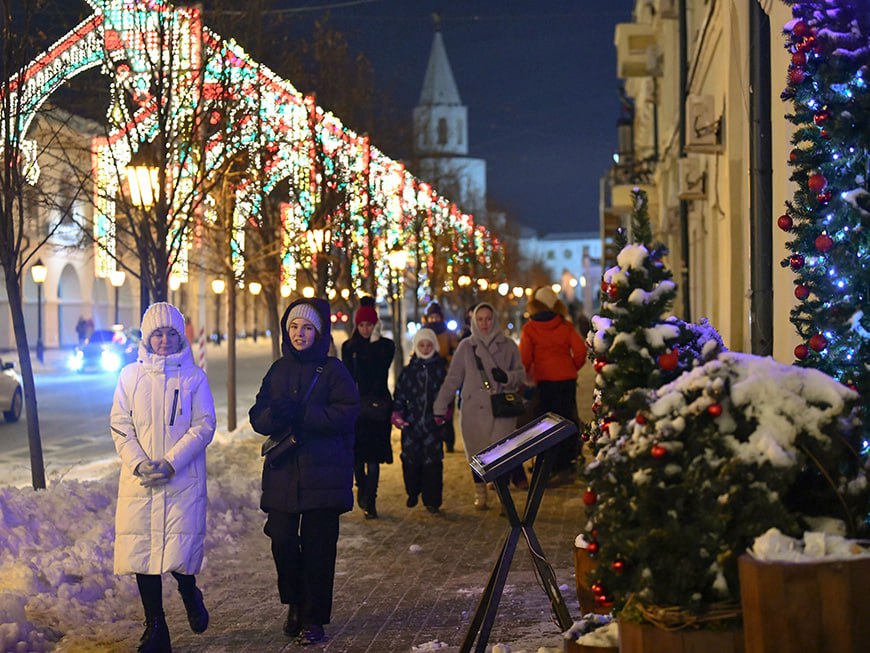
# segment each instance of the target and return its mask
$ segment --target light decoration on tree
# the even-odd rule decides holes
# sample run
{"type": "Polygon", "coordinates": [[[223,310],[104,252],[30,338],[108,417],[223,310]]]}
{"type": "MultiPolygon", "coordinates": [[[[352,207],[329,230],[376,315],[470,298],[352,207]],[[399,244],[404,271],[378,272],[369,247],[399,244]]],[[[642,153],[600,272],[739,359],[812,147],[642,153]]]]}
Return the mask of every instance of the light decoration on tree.
{"type": "Polygon", "coordinates": [[[158,136],[157,108],[151,92],[154,61],[173,61],[172,77],[163,86],[179,90],[170,97],[168,114],[176,133],[184,121],[201,117],[208,133],[204,144],[168,142],[165,174],[171,251],[179,252],[170,273],[187,279],[187,253],[192,244],[191,223],[175,216],[196,216],[207,223],[216,219],[215,204],[197,190],[197,176],[217,174],[230,158],[244,151],[248,162],[247,178],[237,185],[232,223],[232,265],[238,278],[243,278],[244,226],[257,224],[261,200],[286,178],[303,193],[293,193],[282,210],[282,284],[295,284],[296,266],[313,264],[302,234],[311,227],[321,183],[345,198],[344,205],[325,218],[336,222],[330,247],[341,247],[350,264],[355,291],[373,274],[381,288],[387,280],[379,255],[396,245],[419,252],[415,259],[423,279],[429,279],[437,258],[447,268],[443,289],[451,291],[458,270],[473,265],[488,269],[498,258],[493,251],[499,244],[458,209],[373,146],[367,137],[358,135],[266,67],[252,60],[236,42],[222,38],[202,25],[199,8],[177,8],[164,0],[87,0],[96,12],[47,50],[5,86],[14,93],[24,93],[24,110],[18,120],[24,134],[37,109],[62,83],[82,71],[99,65],[111,80],[111,101],[107,116],[109,137],[94,141],[96,275],[104,278],[115,269],[117,196],[121,191],[121,169],[158,136]],[[178,38],[160,42],[167,30],[178,38]]]}
{"type": "Polygon", "coordinates": [[[777,225],[791,235],[783,265],[794,270],[796,306],[791,310],[791,320],[802,340],[795,349],[796,364],[821,370],[866,396],[870,389],[870,193],[870,132],[866,129],[870,114],[870,0],[785,0],[792,9],[793,18],[784,28],[786,47],[791,54],[787,83],[781,97],[793,106],[788,118],[795,127],[788,163],[797,187],[777,225]]]}

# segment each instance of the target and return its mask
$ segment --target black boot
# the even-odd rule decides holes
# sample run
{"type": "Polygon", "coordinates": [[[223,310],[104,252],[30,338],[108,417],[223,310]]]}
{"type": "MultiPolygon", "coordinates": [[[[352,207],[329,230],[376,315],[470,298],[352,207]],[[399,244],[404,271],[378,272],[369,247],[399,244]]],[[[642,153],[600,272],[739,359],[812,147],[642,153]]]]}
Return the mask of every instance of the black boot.
{"type": "Polygon", "coordinates": [[[296,640],[296,644],[303,646],[313,645],[325,641],[327,638],[324,632],[323,625],[313,624],[303,626],[296,640]]]}
{"type": "Polygon", "coordinates": [[[374,499],[371,499],[368,503],[364,511],[365,519],[378,519],[378,514],[376,508],[376,504],[374,499]]]}
{"type": "Polygon", "coordinates": [[[199,588],[194,586],[192,591],[186,594],[182,594],[182,598],[186,609],[188,621],[191,629],[194,633],[199,634],[203,633],[207,628],[209,624],[209,614],[204,604],[202,593],[199,588]]]}
{"type": "Polygon", "coordinates": [[[172,653],[170,638],[168,628],[164,616],[150,618],[146,618],[145,626],[145,630],[140,639],[139,645],[137,649],[138,653],[172,653]]]}
{"type": "Polygon", "coordinates": [[[296,605],[290,604],[288,610],[285,622],[283,628],[283,633],[289,637],[296,637],[300,632],[302,628],[299,618],[298,609],[296,605]]]}

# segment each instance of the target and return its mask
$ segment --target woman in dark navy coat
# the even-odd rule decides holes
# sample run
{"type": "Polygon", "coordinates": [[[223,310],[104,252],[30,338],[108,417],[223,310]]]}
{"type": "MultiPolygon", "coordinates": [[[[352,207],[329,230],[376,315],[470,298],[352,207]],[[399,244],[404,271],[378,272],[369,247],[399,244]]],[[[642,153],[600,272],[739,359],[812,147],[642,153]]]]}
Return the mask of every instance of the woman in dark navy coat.
{"type": "Polygon", "coordinates": [[[352,509],[354,424],[359,410],[359,398],[353,378],[341,361],[327,355],[331,343],[329,303],[321,299],[301,299],[290,305],[282,318],[282,357],[275,361],[264,378],[249,416],[254,430],[264,435],[278,437],[291,432],[295,442],[279,460],[265,462],[263,469],[261,507],[268,515],[264,531],[271,539],[281,602],[289,606],[283,632],[303,645],[325,640],[323,625],[330,622],[340,514],[352,509]]]}

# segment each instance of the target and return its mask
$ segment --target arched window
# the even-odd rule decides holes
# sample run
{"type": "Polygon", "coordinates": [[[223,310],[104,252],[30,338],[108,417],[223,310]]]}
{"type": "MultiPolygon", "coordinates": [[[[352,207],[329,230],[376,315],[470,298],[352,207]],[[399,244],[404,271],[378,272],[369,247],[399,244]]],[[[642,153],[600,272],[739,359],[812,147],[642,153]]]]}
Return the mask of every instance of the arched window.
{"type": "Polygon", "coordinates": [[[445,118],[440,118],[438,122],[438,145],[446,145],[448,142],[448,129],[447,122],[445,118]]]}

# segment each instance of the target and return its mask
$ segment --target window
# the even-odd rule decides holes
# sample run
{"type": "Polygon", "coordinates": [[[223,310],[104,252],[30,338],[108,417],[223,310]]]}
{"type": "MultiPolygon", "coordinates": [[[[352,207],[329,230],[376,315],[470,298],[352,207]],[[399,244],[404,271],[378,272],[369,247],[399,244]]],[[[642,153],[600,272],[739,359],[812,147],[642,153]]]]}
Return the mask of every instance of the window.
{"type": "Polygon", "coordinates": [[[445,118],[440,118],[438,122],[438,145],[446,145],[448,142],[448,129],[447,122],[445,118]]]}

